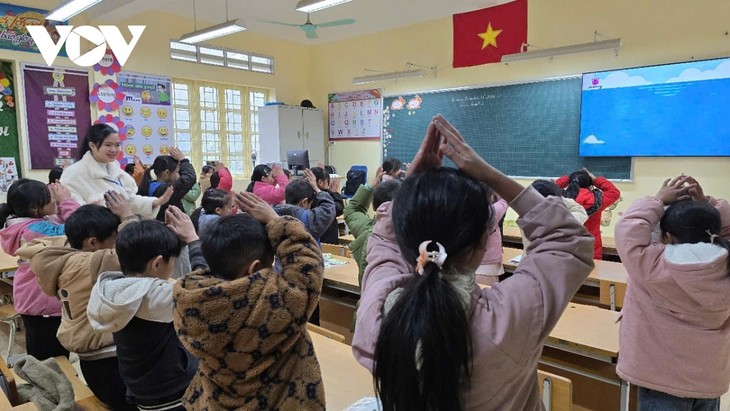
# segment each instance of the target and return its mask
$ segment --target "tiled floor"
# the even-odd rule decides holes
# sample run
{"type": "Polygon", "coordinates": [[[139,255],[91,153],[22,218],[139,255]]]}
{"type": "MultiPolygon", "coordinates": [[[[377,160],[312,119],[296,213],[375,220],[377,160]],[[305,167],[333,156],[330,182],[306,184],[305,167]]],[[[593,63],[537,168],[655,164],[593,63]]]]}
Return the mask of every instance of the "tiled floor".
{"type": "MultiPolygon", "coordinates": [[[[22,330],[16,333],[15,343],[13,346],[11,353],[11,359],[16,356],[23,354],[25,351],[24,344],[25,346],[25,338],[24,333],[22,330]]],[[[0,324],[0,353],[4,356],[6,352],[8,341],[8,327],[4,324],[0,324]]],[[[730,391],[722,397],[720,411],[730,411],[730,391]]],[[[71,361],[79,373],[79,377],[83,379],[83,377],[79,369],[77,357],[72,354],[71,361]]]]}

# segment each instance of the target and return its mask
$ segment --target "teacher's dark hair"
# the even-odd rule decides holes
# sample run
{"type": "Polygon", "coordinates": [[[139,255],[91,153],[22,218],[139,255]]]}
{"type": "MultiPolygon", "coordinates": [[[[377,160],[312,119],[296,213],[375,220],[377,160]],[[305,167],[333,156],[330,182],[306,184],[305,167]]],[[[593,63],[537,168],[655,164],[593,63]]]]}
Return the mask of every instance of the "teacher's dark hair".
{"type": "Polygon", "coordinates": [[[100,147],[108,136],[117,132],[114,128],[108,125],[104,124],[95,124],[90,127],[85,137],[80,149],[79,154],[79,160],[90,150],[90,143],[94,143],[98,147],[100,147]]]}
{"type": "MultiPolygon", "coordinates": [[[[463,391],[470,383],[472,360],[472,346],[467,311],[454,288],[442,275],[442,270],[454,275],[470,275],[457,272],[453,262],[480,245],[493,213],[488,200],[489,189],[459,170],[447,167],[419,172],[404,180],[392,204],[392,219],[399,248],[405,260],[415,262],[419,254],[419,244],[428,240],[440,243],[448,255],[443,270],[436,263],[426,263],[422,275],[414,275],[403,286],[403,291],[393,306],[384,316],[375,348],[374,386],[385,411],[464,410],[463,391]]],[[[435,250],[436,244],[432,243],[427,247],[429,251],[435,250]]]]}

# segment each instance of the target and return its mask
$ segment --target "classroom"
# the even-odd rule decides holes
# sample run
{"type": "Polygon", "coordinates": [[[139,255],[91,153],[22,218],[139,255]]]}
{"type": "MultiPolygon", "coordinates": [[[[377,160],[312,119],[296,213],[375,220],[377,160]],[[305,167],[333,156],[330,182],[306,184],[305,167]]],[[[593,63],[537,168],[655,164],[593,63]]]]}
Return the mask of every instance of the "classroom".
{"type": "MultiPolygon", "coordinates": [[[[73,162],[85,132],[71,139],[49,134],[39,140],[36,109],[62,109],[67,97],[42,105],[49,88],[70,86],[73,77],[88,95],[72,122],[127,124],[119,164],[133,163],[135,154],[150,166],[158,155],[178,153],[200,174],[202,166],[215,160],[226,164],[232,179],[230,193],[246,192],[256,165],[286,162],[279,154],[300,149],[280,140],[274,112],[293,110],[314,125],[295,137],[305,141],[311,166],[331,166],[342,189],[351,166],[364,166],[370,183],[389,151],[416,154],[430,121],[416,112],[435,99],[451,99],[476,111],[489,101],[492,90],[528,90],[531,85],[558,88],[560,81],[578,83],[582,74],[730,57],[730,3],[724,0],[705,0],[701,5],[679,0],[616,1],[538,0],[348,0],[308,13],[296,10],[298,3],[320,3],[314,0],[240,1],[220,0],[101,0],[64,23],[76,26],[115,26],[128,42],[132,26],[146,26],[125,61],[108,34],[105,45],[116,49],[111,64],[80,64],[84,55],[72,61],[65,50],[51,63],[37,48],[25,51],[0,34],[0,74],[13,79],[12,99],[0,100],[15,113],[12,139],[0,122],[1,203],[8,202],[7,161],[15,162],[14,176],[46,182],[51,165],[66,166],[73,162]],[[526,44],[517,51],[546,51],[545,57],[455,68],[455,15],[526,2],[526,44]],[[247,29],[199,43],[185,43],[187,34],[234,19],[247,29]],[[383,114],[393,116],[393,107],[404,108],[388,123],[362,130],[359,136],[345,136],[337,127],[383,114]],[[369,103],[348,120],[333,111],[333,101],[364,95],[369,103]],[[550,49],[620,38],[620,48],[550,54],[550,49]],[[64,68],[67,79],[53,77],[54,84],[39,85],[29,79],[64,68]],[[390,146],[389,132],[409,133],[408,145],[390,146]],[[139,109],[136,103],[158,105],[150,113],[139,109]],[[160,121],[149,127],[146,119],[156,114],[160,121]],[[119,99],[116,92],[130,92],[129,100],[119,99]]],[[[665,180],[686,173],[698,181],[705,193],[715,199],[729,199],[730,139],[700,155],[609,157],[592,160],[621,176],[606,174],[620,192],[620,199],[602,227],[603,253],[546,339],[538,362],[541,405],[549,410],[638,410],[638,388],[617,376],[620,311],[627,291],[627,264],[622,264],[613,235],[617,224],[633,202],[655,194],[665,180]]],[[[365,397],[374,397],[372,375],[353,351],[353,317],[364,289],[359,279],[357,262],[347,244],[354,240],[343,218],[337,218],[339,245],[322,244],[325,255],[322,293],[317,309],[321,324],[308,327],[321,370],[327,409],[345,409],[365,397]]],[[[572,166],[582,157],[557,158],[537,141],[502,141],[494,150],[504,163],[532,170],[541,166],[525,165],[521,149],[552,164],[549,172],[504,173],[526,188],[537,178],[555,179],[581,168],[572,166]]],[[[523,239],[516,210],[508,207],[504,219],[502,266],[507,274],[518,272],[523,239]]],[[[22,354],[25,328],[14,311],[6,313],[0,303],[0,352],[5,362],[22,354]]],[[[85,380],[77,362],[57,358],[61,369],[73,384],[77,409],[106,409],[85,380]]],[[[484,135],[463,135],[482,157],[490,152],[490,119],[477,113],[463,130],[484,135]]],[[[2,0],[5,15],[0,27],[10,29],[11,10],[54,11],[61,0],[2,0]]],[[[0,257],[0,297],[11,296],[17,259],[4,253],[0,257]]],[[[0,409],[37,409],[30,404],[21,404],[17,394],[0,399],[0,409]]],[[[48,133],[64,130],[65,121],[48,119],[48,133]]],[[[580,127],[579,92],[570,118],[580,127]]],[[[82,36],[81,53],[95,49],[88,37],[82,36]]],[[[730,410],[730,394],[724,394],[717,409],[730,410]]],[[[0,369],[21,384],[23,379],[2,364],[0,369]]],[[[570,141],[555,126],[545,133],[570,141]]],[[[534,100],[549,106],[552,97],[534,96],[534,100]]],[[[553,113],[534,109],[548,121],[553,113]]],[[[409,164],[414,158],[398,158],[409,164]]]]}

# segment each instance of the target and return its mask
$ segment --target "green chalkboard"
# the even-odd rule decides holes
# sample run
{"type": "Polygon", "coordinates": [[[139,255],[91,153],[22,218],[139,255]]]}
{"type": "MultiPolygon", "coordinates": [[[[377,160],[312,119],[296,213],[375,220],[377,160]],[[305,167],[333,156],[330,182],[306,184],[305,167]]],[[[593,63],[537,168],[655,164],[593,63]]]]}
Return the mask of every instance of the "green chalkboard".
{"type": "Polygon", "coordinates": [[[418,150],[429,122],[434,115],[441,113],[459,130],[467,141],[483,158],[506,174],[521,177],[557,177],[585,167],[596,175],[601,175],[611,179],[631,179],[631,157],[588,158],[578,156],[581,94],[581,79],[576,77],[527,83],[402,95],[384,98],[384,123],[382,151],[384,157],[395,157],[409,162],[418,150]]]}

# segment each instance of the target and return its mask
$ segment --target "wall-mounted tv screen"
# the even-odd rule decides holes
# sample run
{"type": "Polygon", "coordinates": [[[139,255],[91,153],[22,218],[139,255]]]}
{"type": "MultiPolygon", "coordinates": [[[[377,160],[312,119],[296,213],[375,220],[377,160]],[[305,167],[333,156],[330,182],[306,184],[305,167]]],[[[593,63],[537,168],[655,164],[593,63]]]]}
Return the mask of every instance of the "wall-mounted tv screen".
{"type": "Polygon", "coordinates": [[[730,156],[730,58],[726,58],[583,74],[580,142],[579,155],[587,156],[730,156]]]}

